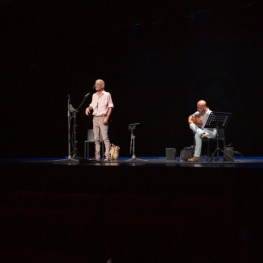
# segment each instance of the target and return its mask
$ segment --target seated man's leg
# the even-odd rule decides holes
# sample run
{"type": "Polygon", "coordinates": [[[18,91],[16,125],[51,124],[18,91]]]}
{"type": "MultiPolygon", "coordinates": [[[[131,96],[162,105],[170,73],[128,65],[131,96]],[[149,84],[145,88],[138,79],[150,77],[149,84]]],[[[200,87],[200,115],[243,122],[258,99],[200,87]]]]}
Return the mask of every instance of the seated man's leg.
{"type": "Polygon", "coordinates": [[[190,129],[195,133],[201,135],[204,131],[200,128],[194,124],[189,124],[190,129]]]}
{"type": "Polygon", "coordinates": [[[200,161],[200,156],[201,152],[202,142],[201,136],[204,132],[203,130],[194,124],[189,124],[190,129],[195,133],[195,147],[194,156],[192,158],[188,159],[188,161],[193,162],[200,161]]]}
{"type": "Polygon", "coordinates": [[[205,129],[204,128],[203,133],[205,133],[206,137],[209,138],[215,138],[216,134],[216,129],[211,130],[209,129],[205,129]]]}
{"type": "Polygon", "coordinates": [[[195,146],[194,157],[200,158],[202,145],[202,140],[199,134],[197,132],[194,137],[195,137],[195,144],[196,142],[195,146]]]}

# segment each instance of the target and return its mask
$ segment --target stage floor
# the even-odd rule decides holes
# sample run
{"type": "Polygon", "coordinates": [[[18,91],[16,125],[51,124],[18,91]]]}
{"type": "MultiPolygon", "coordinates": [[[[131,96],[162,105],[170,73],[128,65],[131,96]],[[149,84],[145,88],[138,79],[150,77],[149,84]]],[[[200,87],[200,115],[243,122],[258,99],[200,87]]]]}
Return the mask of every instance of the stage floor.
{"type": "Polygon", "coordinates": [[[11,158],[1,159],[0,163],[14,163],[37,164],[64,165],[70,165],[93,166],[149,166],[164,167],[168,166],[181,167],[220,167],[225,168],[229,167],[250,168],[263,168],[263,156],[246,156],[242,157],[235,157],[233,161],[225,161],[223,157],[215,158],[211,161],[206,157],[201,158],[201,162],[191,162],[180,160],[180,157],[178,157],[174,160],[168,160],[164,157],[138,157],[135,159],[131,159],[131,157],[121,157],[117,160],[111,161],[105,161],[102,159],[98,162],[83,158],[76,158],[68,159],[67,157],[49,158],[11,158]]]}
{"type": "MultiPolygon", "coordinates": [[[[207,231],[206,217],[209,223],[210,215],[213,215],[212,228],[205,233],[210,233],[216,241],[210,244],[221,243],[222,239],[218,239],[214,237],[215,230],[219,229],[217,222],[222,222],[223,227],[229,216],[234,216],[238,232],[235,244],[240,244],[241,250],[236,253],[242,258],[242,252],[244,247],[248,249],[248,253],[260,259],[260,261],[246,260],[237,262],[262,262],[261,250],[262,244],[262,227],[263,217],[262,213],[263,201],[263,156],[253,156],[235,157],[235,162],[227,162],[222,159],[209,162],[204,158],[201,162],[195,163],[180,161],[179,157],[171,161],[167,161],[165,157],[138,157],[139,161],[128,161],[131,157],[122,155],[117,161],[107,162],[91,162],[81,159],[75,162],[67,161],[67,157],[61,158],[12,158],[0,160],[0,201],[4,202],[5,197],[15,197],[17,203],[30,206],[32,200],[38,202],[40,196],[46,196],[47,207],[51,208],[55,196],[61,197],[63,207],[69,205],[77,210],[92,207],[97,209],[98,205],[87,205],[86,201],[97,197],[101,202],[101,208],[105,207],[102,213],[105,217],[114,213],[111,209],[107,209],[108,200],[122,200],[122,207],[116,201],[112,201],[118,212],[121,207],[133,208],[142,207],[141,212],[150,207],[155,214],[155,205],[160,203],[155,201],[148,205],[142,200],[163,200],[164,214],[165,220],[171,220],[171,211],[175,211],[175,226],[183,226],[183,231],[191,230],[193,226],[197,226],[196,231],[189,232],[182,232],[182,237],[186,237],[187,246],[193,242],[192,237],[200,243],[200,225],[207,231]],[[129,205],[129,197],[137,202],[129,205]],[[196,221],[197,215],[201,215],[200,221],[196,221]],[[171,204],[176,204],[175,209],[171,204]],[[181,212],[186,211],[187,215],[181,212]],[[246,242],[241,244],[241,240],[246,242]]],[[[42,215],[50,214],[49,210],[41,210],[38,214],[42,221],[42,215]]],[[[159,221],[153,221],[158,223],[150,229],[159,229],[159,221]]],[[[148,219],[143,217],[144,223],[151,226],[148,219]]],[[[170,243],[161,241],[161,245],[167,247],[170,243]]],[[[198,245],[195,250],[191,250],[188,254],[200,250],[198,245]]],[[[124,226],[120,220],[114,226],[124,226]]],[[[230,228],[227,226],[223,233],[228,233],[230,228]]],[[[102,224],[101,229],[105,229],[106,225],[102,224]]],[[[216,251],[218,246],[216,245],[212,251],[216,251]]],[[[63,220],[68,218],[63,213],[63,220]]],[[[215,258],[222,258],[222,253],[215,258]]],[[[38,231],[39,224],[38,220],[36,226],[38,231]]],[[[129,237],[130,233],[122,232],[129,237]]],[[[127,221],[129,227],[132,221],[127,221]]],[[[224,261],[225,262],[233,262],[236,260],[224,261]]],[[[179,238],[179,245],[183,239],[179,238]]],[[[174,255],[174,246],[171,253],[174,255]]],[[[208,262],[217,262],[215,259],[208,262]]],[[[126,226],[124,230],[130,230],[126,226]]],[[[74,221],[71,225],[76,225],[74,221]]],[[[159,240],[157,236],[154,240],[159,240]]]]}
{"type": "Polygon", "coordinates": [[[139,161],[128,161],[130,157],[121,156],[118,161],[106,162],[90,162],[82,159],[77,162],[68,162],[66,157],[62,158],[18,158],[2,159],[0,162],[0,192],[16,190],[31,191],[39,191],[63,193],[78,193],[107,195],[146,195],[174,197],[195,197],[236,198],[242,200],[246,200],[250,199],[252,203],[258,202],[263,200],[262,192],[263,184],[263,156],[253,156],[235,157],[235,162],[229,162],[221,160],[209,162],[205,159],[197,163],[192,163],[185,161],[180,161],[179,157],[172,161],[167,161],[165,157],[138,157],[139,161]]]}

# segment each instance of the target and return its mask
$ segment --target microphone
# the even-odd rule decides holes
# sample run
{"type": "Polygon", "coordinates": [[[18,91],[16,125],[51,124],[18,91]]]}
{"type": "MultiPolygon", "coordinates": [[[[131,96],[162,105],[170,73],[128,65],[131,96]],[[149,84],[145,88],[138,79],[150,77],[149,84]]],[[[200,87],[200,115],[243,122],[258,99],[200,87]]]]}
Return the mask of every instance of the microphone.
{"type": "Polygon", "coordinates": [[[84,98],[86,98],[91,94],[89,93],[85,95],[84,98]]]}
{"type": "Polygon", "coordinates": [[[69,103],[71,103],[71,99],[69,93],[68,96],[69,103]]]}

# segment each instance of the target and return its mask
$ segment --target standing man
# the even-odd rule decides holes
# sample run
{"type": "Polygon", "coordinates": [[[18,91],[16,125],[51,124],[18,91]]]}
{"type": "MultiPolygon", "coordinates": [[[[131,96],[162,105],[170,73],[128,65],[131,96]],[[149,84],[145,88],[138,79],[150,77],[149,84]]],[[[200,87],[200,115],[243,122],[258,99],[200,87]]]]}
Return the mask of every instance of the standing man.
{"type": "Polygon", "coordinates": [[[105,145],[105,161],[110,161],[110,142],[108,134],[109,126],[109,118],[111,114],[113,107],[114,107],[110,93],[105,91],[105,83],[101,78],[95,81],[94,89],[95,87],[96,91],[92,97],[92,101],[89,107],[87,107],[85,112],[88,116],[91,110],[93,110],[93,128],[95,143],[95,155],[94,160],[99,161],[101,156],[100,155],[100,133],[105,145]]]}
{"type": "Polygon", "coordinates": [[[195,147],[194,156],[187,161],[191,162],[198,162],[200,161],[200,157],[202,145],[202,141],[204,141],[208,139],[209,138],[214,138],[216,135],[216,129],[210,129],[204,128],[205,125],[209,116],[212,111],[206,106],[206,102],[204,100],[200,100],[197,104],[197,111],[192,115],[188,116],[188,121],[190,129],[194,132],[195,136],[195,147]]]}

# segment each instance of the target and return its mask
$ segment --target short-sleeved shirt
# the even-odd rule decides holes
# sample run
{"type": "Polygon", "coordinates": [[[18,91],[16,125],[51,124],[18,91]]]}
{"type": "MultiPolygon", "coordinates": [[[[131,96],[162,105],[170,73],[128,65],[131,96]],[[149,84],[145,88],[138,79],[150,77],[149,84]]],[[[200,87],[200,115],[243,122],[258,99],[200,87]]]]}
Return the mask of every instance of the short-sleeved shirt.
{"type": "MultiPolygon", "coordinates": [[[[201,116],[204,121],[204,122],[201,128],[204,129],[205,126],[208,118],[211,112],[212,112],[209,108],[206,113],[203,115],[201,115],[201,116]]],[[[199,116],[200,113],[197,111],[192,115],[199,116]]]]}
{"type": "Polygon", "coordinates": [[[106,114],[109,108],[113,108],[114,107],[112,99],[110,93],[103,90],[100,96],[97,93],[97,92],[93,94],[92,99],[92,101],[90,105],[93,109],[93,115],[96,116],[100,116],[106,114]]]}

